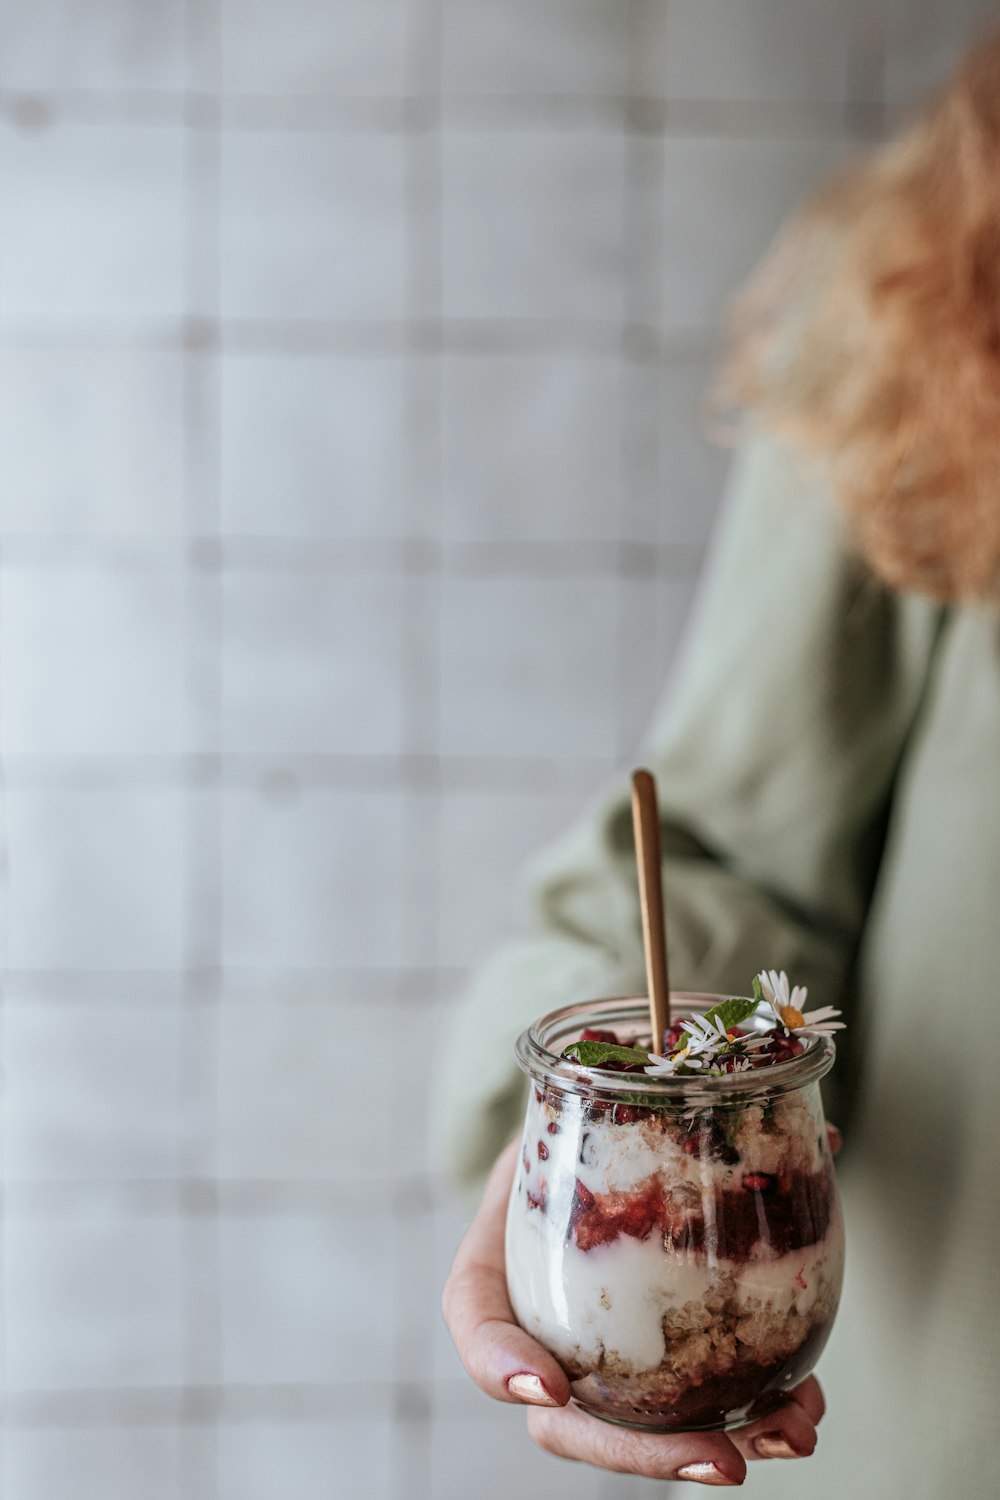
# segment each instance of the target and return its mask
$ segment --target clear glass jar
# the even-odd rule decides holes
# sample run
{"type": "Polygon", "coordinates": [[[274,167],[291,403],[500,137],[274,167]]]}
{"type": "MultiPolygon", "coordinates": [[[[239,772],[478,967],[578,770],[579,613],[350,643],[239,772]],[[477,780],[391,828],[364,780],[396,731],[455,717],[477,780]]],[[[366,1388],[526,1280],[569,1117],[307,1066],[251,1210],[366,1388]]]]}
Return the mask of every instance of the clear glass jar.
{"type": "MultiPolygon", "coordinates": [[[[521,1326],[551,1350],[568,1372],[576,1402],[595,1417],[658,1432],[736,1427],[764,1415],[810,1372],[826,1342],[838,1304],[843,1272],[843,1227],[818,1082],[834,1061],[834,1044],[827,1038],[807,1038],[801,1055],[742,1074],[671,1079],[583,1068],[559,1055],[586,1028],[613,1030],[625,1044],[649,1045],[648,1001],[625,998],[577,1004],[546,1015],[517,1040],[517,1061],[533,1081],[507,1219],[506,1266],[512,1304],[521,1326]]],[[[688,994],[672,996],[673,1016],[702,1012],[724,997],[688,994]]]]}

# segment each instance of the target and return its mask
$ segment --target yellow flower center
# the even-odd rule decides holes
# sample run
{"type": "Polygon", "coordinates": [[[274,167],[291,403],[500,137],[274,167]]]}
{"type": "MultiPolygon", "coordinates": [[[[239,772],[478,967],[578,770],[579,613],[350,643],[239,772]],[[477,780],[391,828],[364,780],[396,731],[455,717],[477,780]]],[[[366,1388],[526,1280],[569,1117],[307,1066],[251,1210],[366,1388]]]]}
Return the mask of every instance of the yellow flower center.
{"type": "Polygon", "coordinates": [[[786,1005],[780,1009],[779,1013],[783,1023],[788,1030],[794,1030],[805,1025],[803,1014],[795,1007],[791,1005],[786,1005]]]}

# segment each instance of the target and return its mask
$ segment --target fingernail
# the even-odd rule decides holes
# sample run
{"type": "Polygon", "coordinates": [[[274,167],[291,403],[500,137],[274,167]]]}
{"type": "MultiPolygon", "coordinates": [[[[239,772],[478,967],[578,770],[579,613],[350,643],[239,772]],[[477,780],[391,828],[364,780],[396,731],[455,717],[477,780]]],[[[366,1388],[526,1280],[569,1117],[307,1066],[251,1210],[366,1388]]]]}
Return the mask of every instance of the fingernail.
{"type": "Polygon", "coordinates": [[[727,1477],[718,1466],[711,1462],[696,1462],[684,1466],[677,1471],[676,1476],[679,1479],[708,1485],[723,1486],[732,1486],[739,1482],[727,1477]]]}
{"type": "Polygon", "coordinates": [[[774,1434],[772,1435],[763,1435],[754,1440],[754,1450],[760,1457],[771,1459],[790,1459],[807,1456],[792,1447],[790,1443],[782,1436],[774,1434]]]}
{"type": "Polygon", "coordinates": [[[560,1404],[549,1392],[540,1378],[535,1375],[527,1373],[513,1374],[507,1381],[506,1386],[508,1394],[517,1400],[532,1404],[551,1407],[556,1407],[560,1404]]]}

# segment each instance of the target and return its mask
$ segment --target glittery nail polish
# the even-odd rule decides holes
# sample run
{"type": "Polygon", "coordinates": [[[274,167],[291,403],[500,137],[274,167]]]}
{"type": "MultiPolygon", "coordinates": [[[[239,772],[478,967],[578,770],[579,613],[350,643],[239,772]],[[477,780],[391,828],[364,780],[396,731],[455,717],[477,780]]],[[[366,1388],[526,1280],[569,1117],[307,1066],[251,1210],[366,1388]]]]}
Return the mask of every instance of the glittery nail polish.
{"type": "Polygon", "coordinates": [[[676,1478],[708,1485],[721,1486],[734,1486],[737,1482],[727,1477],[717,1465],[711,1462],[696,1462],[685,1465],[677,1471],[676,1478]]]}
{"type": "Polygon", "coordinates": [[[560,1404],[549,1392],[540,1378],[530,1373],[522,1372],[510,1376],[506,1383],[508,1394],[519,1401],[542,1406],[556,1407],[560,1404]]]}
{"type": "Polygon", "coordinates": [[[785,1438],[778,1434],[766,1434],[754,1439],[754,1450],[761,1457],[771,1459],[791,1459],[805,1456],[794,1449],[785,1438]]]}

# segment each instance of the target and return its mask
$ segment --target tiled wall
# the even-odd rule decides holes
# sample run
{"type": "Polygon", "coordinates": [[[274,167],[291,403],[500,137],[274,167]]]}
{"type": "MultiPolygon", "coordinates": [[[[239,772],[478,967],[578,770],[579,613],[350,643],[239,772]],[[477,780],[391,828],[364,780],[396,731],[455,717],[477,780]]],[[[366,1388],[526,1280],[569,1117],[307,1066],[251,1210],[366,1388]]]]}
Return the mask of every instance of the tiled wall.
{"type": "Polygon", "coordinates": [[[444,1024],[463,971],[512,922],[514,872],[632,750],[675,650],[726,466],[699,436],[698,405],[722,302],[800,192],[937,74],[984,6],[823,0],[187,0],[2,0],[0,19],[0,712],[5,810],[2,1317],[5,1500],[504,1500],[510,1493],[636,1500],[642,1485],[562,1466],[533,1452],[516,1413],[489,1406],[463,1380],[439,1325],[435,1298],[459,1224],[424,1144],[423,1050],[444,1024]]]}

